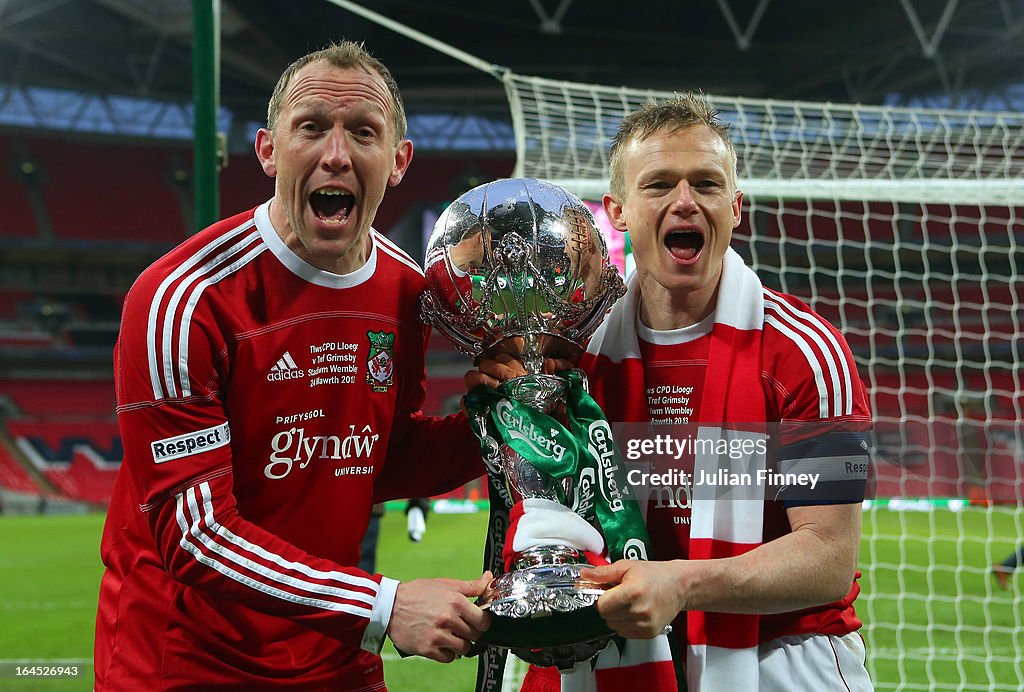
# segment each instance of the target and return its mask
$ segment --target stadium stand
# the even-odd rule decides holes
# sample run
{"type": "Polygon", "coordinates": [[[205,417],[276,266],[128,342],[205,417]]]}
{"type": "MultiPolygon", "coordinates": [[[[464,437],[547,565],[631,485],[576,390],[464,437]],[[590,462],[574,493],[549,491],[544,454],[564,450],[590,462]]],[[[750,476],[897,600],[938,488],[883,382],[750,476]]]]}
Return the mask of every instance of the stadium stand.
{"type": "MultiPolygon", "coordinates": [[[[469,163],[466,157],[416,156],[405,177],[400,185],[388,191],[376,217],[375,228],[387,232],[398,224],[405,213],[421,203],[446,205],[452,200],[467,189],[488,180],[510,176],[514,160],[506,157],[473,158],[469,163]],[[466,180],[467,168],[480,178],[474,182],[466,180]]],[[[404,248],[415,257],[421,252],[421,248],[404,248]]]]}
{"type": "Polygon", "coordinates": [[[32,461],[41,463],[40,470],[45,470],[47,465],[70,463],[76,451],[84,447],[91,449],[97,458],[110,463],[120,462],[122,451],[116,420],[82,420],[73,422],[54,420],[13,420],[8,422],[7,427],[19,446],[30,445],[33,454],[32,461]]]}
{"type": "Polygon", "coordinates": [[[76,445],[69,463],[49,463],[43,472],[46,477],[55,487],[60,489],[67,497],[97,505],[105,506],[109,504],[120,463],[112,463],[98,456],[89,445],[76,445]]]}
{"type": "Polygon", "coordinates": [[[186,238],[182,202],[175,193],[171,176],[173,148],[112,141],[100,143],[31,138],[26,145],[39,164],[45,177],[41,188],[56,238],[62,240],[115,241],[177,243],[186,238]]]}
{"type": "MultiPolygon", "coordinates": [[[[39,186],[58,245],[126,243],[154,243],[167,247],[187,237],[192,153],[183,147],[56,139],[20,139],[0,135],[0,160],[9,160],[7,175],[0,177],[0,191],[10,203],[8,238],[39,235],[27,184],[39,186]],[[111,215],[109,192],[134,203],[115,206],[143,212],[111,215]],[[17,162],[31,160],[36,167],[33,180],[18,171],[17,162]],[[96,172],[83,180],[80,170],[96,172]]],[[[854,352],[884,354],[944,353],[997,347],[1014,329],[1013,317],[1004,311],[985,311],[985,305],[1011,302],[992,293],[1011,290],[992,283],[930,282],[926,295],[919,282],[911,282],[904,291],[888,277],[865,281],[864,270],[853,267],[835,275],[835,281],[810,281],[813,286],[834,286],[835,290],[803,296],[813,308],[834,322],[846,325],[845,334],[854,352]],[[880,316],[890,322],[882,333],[877,328],[880,316]]],[[[117,459],[111,440],[80,435],[59,420],[81,418],[100,422],[98,431],[113,420],[113,394],[111,381],[0,379],[0,392],[15,403],[23,418],[8,423],[13,438],[25,441],[45,463],[45,476],[67,496],[102,502],[117,459]],[[48,433],[32,427],[36,424],[51,426],[48,433]]],[[[111,349],[115,338],[123,292],[60,291],[45,293],[0,285],[0,348],[64,352],[82,348],[111,349]]],[[[808,252],[834,252],[840,242],[859,250],[857,243],[909,234],[908,240],[947,235],[955,242],[958,208],[936,206],[922,224],[897,229],[892,222],[892,203],[814,202],[787,201],[783,207],[746,215],[738,233],[806,241],[808,252]]],[[[467,166],[463,158],[420,157],[401,186],[390,192],[378,215],[378,228],[389,229],[418,203],[442,204],[467,185],[457,181],[467,166]]],[[[938,382],[910,369],[901,373],[877,373],[869,386],[880,422],[877,434],[884,447],[895,439],[884,420],[899,420],[901,411],[926,410],[936,386],[956,391],[956,381],[938,382]]],[[[228,214],[257,205],[273,194],[273,184],[252,156],[235,154],[221,174],[221,208],[228,214]]],[[[898,488],[885,479],[876,486],[876,494],[963,495],[955,452],[933,462],[949,471],[931,477],[893,474],[879,468],[881,478],[901,478],[898,488]]],[[[461,372],[469,363],[437,335],[431,341],[431,361],[442,365],[440,376],[431,375],[426,411],[442,411],[462,391],[461,372]]],[[[908,469],[940,432],[932,425],[899,423],[894,458],[908,469]]],[[[508,176],[511,161],[495,157],[474,163],[481,177],[508,176]]],[[[5,459],[3,474],[24,489],[36,484],[14,458],[5,459]]],[[[977,382],[977,386],[1012,391],[1012,381],[995,373],[993,383],[977,382]]],[[[984,221],[1000,227],[1006,214],[1021,210],[997,208],[984,221]]],[[[995,410],[1013,411],[1012,401],[996,401],[995,410]]],[[[998,478],[999,455],[993,456],[993,480],[998,478]]],[[[1000,495],[997,480],[992,493],[1000,495]]]]}
{"type": "Polygon", "coordinates": [[[114,421],[114,385],[111,377],[96,379],[70,379],[14,378],[0,378],[0,396],[6,396],[15,406],[20,418],[45,421],[74,419],[101,420],[114,421]]]}
{"type": "Polygon", "coordinates": [[[10,491],[30,495],[40,495],[43,491],[21,464],[8,447],[5,439],[0,444],[0,487],[10,491]]]}
{"type": "Polygon", "coordinates": [[[0,399],[7,417],[0,429],[0,482],[9,491],[46,498],[51,502],[68,500],[103,506],[108,502],[121,457],[121,449],[114,412],[114,392],[112,378],[76,379],[70,376],[55,379],[52,374],[46,377],[0,378],[0,399]]]}
{"type": "Polygon", "coordinates": [[[38,176],[38,170],[32,161],[16,152],[14,140],[8,137],[0,137],[0,160],[4,168],[0,171],[0,197],[3,201],[4,219],[0,237],[15,239],[32,238],[38,236],[38,229],[27,185],[33,178],[38,176]]]}
{"type": "MultiPolygon", "coordinates": [[[[227,166],[220,171],[220,208],[223,216],[230,216],[257,206],[274,195],[274,180],[266,176],[254,154],[235,154],[230,157],[227,166]]],[[[191,176],[191,153],[187,158],[191,176]]]]}

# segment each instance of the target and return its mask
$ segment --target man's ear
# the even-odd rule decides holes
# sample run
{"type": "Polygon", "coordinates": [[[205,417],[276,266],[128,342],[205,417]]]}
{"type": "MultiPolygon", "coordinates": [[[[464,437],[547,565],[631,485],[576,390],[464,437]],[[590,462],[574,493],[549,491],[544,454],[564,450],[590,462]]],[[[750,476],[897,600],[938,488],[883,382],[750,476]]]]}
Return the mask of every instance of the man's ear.
{"type": "Polygon", "coordinates": [[[266,128],[260,128],[257,133],[255,144],[255,148],[256,154],[266,175],[272,177],[276,177],[276,165],[274,161],[274,148],[273,135],[272,131],[266,128]]]}
{"type": "Polygon", "coordinates": [[[739,226],[741,222],[741,213],[743,194],[741,190],[737,190],[734,199],[732,206],[732,210],[734,215],[734,220],[733,229],[739,226]]]}
{"type": "Polygon", "coordinates": [[[397,186],[401,181],[410,164],[413,157],[413,144],[411,140],[405,139],[398,146],[395,156],[395,164],[388,181],[388,185],[392,187],[397,186]]]}
{"type": "Polygon", "coordinates": [[[628,230],[624,214],[624,209],[620,200],[615,196],[607,192],[602,199],[603,205],[611,225],[617,230],[621,232],[627,232],[628,230]]]}

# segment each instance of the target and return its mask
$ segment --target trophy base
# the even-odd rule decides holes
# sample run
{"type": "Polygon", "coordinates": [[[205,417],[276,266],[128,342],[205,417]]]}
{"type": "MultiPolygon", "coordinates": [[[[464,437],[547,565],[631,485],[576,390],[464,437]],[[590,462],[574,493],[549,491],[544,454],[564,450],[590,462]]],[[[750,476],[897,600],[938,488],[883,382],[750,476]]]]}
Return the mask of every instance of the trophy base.
{"type": "Polygon", "coordinates": [[[613,634],[596,609],[596,602],[606,589],[606,585],[583,579],[579,571],[589,565],[581,552],[562,546],[543,546],[525,551],[515,558],[512,571],[499,577],[493,582],[484,607],[492,613],[492,624],[485,636],[489,644],[510,649],[521,659],[542,667],[571,668],[575,663],[590,659],[605,647],[613,634]]]}

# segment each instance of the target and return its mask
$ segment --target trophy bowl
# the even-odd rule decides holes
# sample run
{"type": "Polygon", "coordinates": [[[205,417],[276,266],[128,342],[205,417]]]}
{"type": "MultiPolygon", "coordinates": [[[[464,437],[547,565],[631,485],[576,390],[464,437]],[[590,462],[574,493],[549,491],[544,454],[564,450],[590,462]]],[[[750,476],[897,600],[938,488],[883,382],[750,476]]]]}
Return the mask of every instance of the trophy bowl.
{"type": "Polygon", "coordinates": [[[427,287],[423,302],[423,316],[461,351],[475,359],[508,353],[522,360],[528,373],[540,373],[545,357],[570,358],[581,353],[581,344],[600,324],[607,310],[624,292],[623,282],[609,261],[606,244],[589,209],[579,198],[558,186],[535,179],[500,179],[474,188],[459,196],[439,217],[427,245],[424,269],[427,287]]]}
{"type": "MultiPolygon", "coordinates": [[[[590,210],[577,197],[562,188],[539,180],[521,178],[492,181],[463,193],[438,218],[426,250],[425,269],[426,288],[421,305],[421,316],[475,362],[507,354],[523,362],[527,375],[503,382],[498,391],[505,397],[547,414],[564,402],[566,379],[542,372],[545,358],[574,359],[625,289],[590,210]]],[[[593,606],[606,587],[580,578],[580,569],[589,564],[582,550],[552,541],[513,554],[509,570],[495,579],[481,603],[492,612],[492,625],[485,638],[490,645],[511,649],[520,658],[544,666],[571,667],[575,662],[589,659],[604,647],[612,634],[593,606]]],[[[543,473],[514,450],[486,435],[486,417],[468,408],[482,445],[491,486],[508,508],[522,499],[541,498],[575,508],[579,492],[591,492],[585,479],[555,479],[543,473]]]]}

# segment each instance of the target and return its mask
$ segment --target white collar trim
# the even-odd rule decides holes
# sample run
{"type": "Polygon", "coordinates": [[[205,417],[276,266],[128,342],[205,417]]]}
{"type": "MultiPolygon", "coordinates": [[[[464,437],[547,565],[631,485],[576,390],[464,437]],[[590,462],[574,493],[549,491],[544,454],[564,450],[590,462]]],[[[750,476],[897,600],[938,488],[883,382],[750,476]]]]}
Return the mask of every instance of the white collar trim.
{"type": "Polygon", "coordinates": [[[698,323],[680,328],[668,330],[654,330],[643,323],[638,310],[636,316],[636,326],[637,336],[642,340],[648,343],[660,345],[673,345],[686,343],[694,341],[711,333],[715,322],[715,315],[714,311],[698,323]]]}
{"type": "Polygon", "coordinates": [[[366,262],[359,268],[347,274],[336,274],[315,267],[299,257],[287,247],[270,220],[269,212],[270,200],[256,208],[254,221],[263,240],[274,255],[288,270],[305,281],[321,286],[340,289],[354,287],[363,283],[374,275],[377,259],[377,242],[372,231],[369,235],[370,241],[370,251],[366,262]]]}

